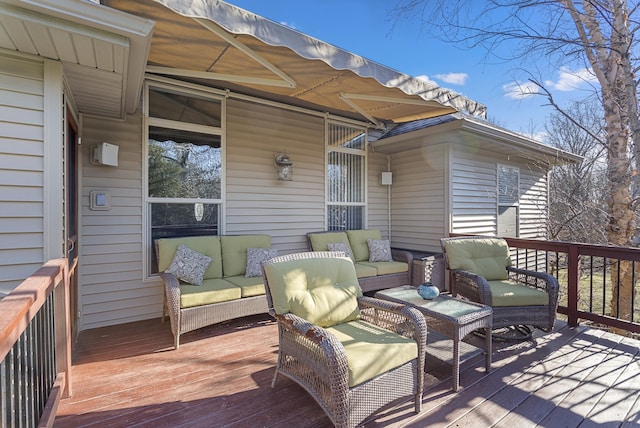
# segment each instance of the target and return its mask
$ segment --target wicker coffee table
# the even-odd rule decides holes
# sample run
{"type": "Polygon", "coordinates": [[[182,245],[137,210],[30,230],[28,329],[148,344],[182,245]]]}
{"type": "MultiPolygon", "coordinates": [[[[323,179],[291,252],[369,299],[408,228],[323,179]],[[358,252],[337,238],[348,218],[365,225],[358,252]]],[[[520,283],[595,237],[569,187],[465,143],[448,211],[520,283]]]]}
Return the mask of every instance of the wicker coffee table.
{"type": "Polygon", "coordinates": [[[441,295],[431,300],[425,300],[417,293],[417,289],[411,285],[377,291],[376,298],[407,304],[421,311],[427,322],[427,327],[453,340],[453,361],[452,365],[453,391],[457,391],[459,387],[460,341],[470,333],[477,329],[485,329],[485,371],[490,372],[492,347],[491,343],[492,315],[492,309],[488,306],[462,300],[445,295],[441,295]]]}

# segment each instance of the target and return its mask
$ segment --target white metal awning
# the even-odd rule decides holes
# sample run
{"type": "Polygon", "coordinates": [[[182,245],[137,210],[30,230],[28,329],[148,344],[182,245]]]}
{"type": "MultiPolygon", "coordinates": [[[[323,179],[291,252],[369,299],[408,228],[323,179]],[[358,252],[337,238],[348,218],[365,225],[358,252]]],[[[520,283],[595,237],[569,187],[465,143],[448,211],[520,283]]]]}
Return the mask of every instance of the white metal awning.
{"type": "Polygon", "coordinates": [[[486,110],[484,106],[451,91],[401,73],[224,2],[213,0],[102,0],[105,5],[156,22],[148,59],[147,72],[173,76],[193,82],[323,112],[360,120],[364,118],[374,124],[399,123],[460,111],[484,117],[486,110]]]}

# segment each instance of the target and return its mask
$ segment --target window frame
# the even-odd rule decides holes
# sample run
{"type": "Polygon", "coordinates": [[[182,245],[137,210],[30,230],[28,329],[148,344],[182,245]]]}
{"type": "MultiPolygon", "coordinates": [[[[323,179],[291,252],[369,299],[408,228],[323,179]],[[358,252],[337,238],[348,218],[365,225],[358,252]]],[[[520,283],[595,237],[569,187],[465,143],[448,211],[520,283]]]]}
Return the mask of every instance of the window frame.
{"type": "Polygon", "coordinates": [[[501,208],[515,208],[515,233],[513,237],[520,237],[520,219],[519,204],[521,195],[520,188],[520,168],[516,166],[498,163],[496,166],[496,235],[500,235],[500,223],[501,213],[500,215],[501,208]],[[501,171],[507,169],[515,171],[516,175],[516,196],[514,201],[506,202],[501,202],[501,171]]]}
{"type": "MultiPolygon", "coordinates": [[[[330,208],[335,206],[342,207],[362,207],[361,229],[367,229],[368,217],[368,129],[364,126],[360,126],[337,120],[325,119],[325,165],[324,169],[325,175],[325,230],[329,230],[329,216],[330,208]],[[360,193],[362,197],[360,202],[338,202],[329,200],[331,195],[329,178],[329,157],[331,152],[336,152],[353,155],[361,157],[361,172],[362,176],[360,181],[361,185],[360,193]],[[362,149],[347,148],[335,145],[331,145],[330,136],[332,135],[331,130],[331,126],[338,126],[353,129],[359,131],[363,134],[364,141],[362,149]]],[[[336,231],[341,229],[331,229],[336,231]]],[[[343,230],[350,230],[348,228],[343,230]]]]}
{"type": "Polygon", "coordinates": [[[152,203],[197,203],[218,205],[218,234],[224,234],[226,221],[225,214],[226,188],[226,98],[224,93],[210,88],[184,82],[174,81],[159,81],[152,79],[145,79],[143,93],[143,116],[142,157],[143,181],[142,185],[143,197],[142,223],[143,247],[143,281],[155,280],[158,273],[152,273],[152,259],[153,252],[151,238],[152,219],[151,207],[152,203]],[[220,159],[221,163],[220,192],[219,198],[181,198],[149,197],[149,174],[149,127],[155,127],[214,135],[220,137],[220,159]],[[210,126],[153,117],[149,117],[149,91],[152,87],[155,90],[164,90],[182,95],[213,100],[220,102],[220,127],[210,126]]]}

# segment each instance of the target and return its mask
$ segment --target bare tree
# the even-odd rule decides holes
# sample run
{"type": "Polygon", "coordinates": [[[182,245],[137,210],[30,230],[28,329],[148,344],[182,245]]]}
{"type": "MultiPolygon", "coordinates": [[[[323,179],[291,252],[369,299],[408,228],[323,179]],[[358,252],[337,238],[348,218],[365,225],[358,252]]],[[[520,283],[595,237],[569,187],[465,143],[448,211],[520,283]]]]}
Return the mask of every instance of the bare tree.
{"type": "MultiPolygon", "coordinates": [[[[632,196],[632,181],[640,156],[640,126],[636,75],[639,60],[637,56],[635,35],[638,30],[638,2],[623,0],[486,0],[481,2],[474,0],[398,0],[392,14],[397,20],[419,17],[423,20],[423,29],[438,38],[475,48],[484,48],[487,53],[503,61],[520,60],[528,71],[543,58],[547,60],[549,66],[558,68],[563,65],[579,65],[598,79],[597,97],[602,107],[605,133],[606,167],[607,240],[610,244],[631,247],[636,230],[635,201],[632,196]],[[516,47],[512,50],[505,49],[505,41],[516,47]]],[[[634,276],[631,263],[622,263],[611,268],[613,296],[611,303],[611,315],[630,320],[634,295],[634,276]]],[[[531,81],[537,84],[553,106],[571,120],[571,115],[556,104],[549,89],[544,87],[543,80],[531,75],[531,81]]]]}
{"type": "Polygon", "coordinates": [[[595,103],[575,103],[566,110],[572,119],[558,112],[552,114],[547,120],[545,127],[547,138],[545,142],[558,148],[583,156],[585,160],[581,163],[558,166],[550,172],[550,184],[548,234],[550,239],[598,244],[607,244],[606,228],[607,222],[607,209],[605,201],[606,159],[606,150],[602,139],[604,132],[602,113],[595,103]]]}

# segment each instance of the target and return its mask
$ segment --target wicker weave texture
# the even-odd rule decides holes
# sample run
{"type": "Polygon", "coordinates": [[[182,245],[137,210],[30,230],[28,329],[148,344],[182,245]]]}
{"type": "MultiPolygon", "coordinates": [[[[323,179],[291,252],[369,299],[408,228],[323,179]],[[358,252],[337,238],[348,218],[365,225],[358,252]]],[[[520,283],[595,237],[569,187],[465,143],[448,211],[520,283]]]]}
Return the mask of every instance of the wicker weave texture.
{"type": "MultiPolygon", "coordinates": [[[[344,348],[337,338],[326,330],[290,313],[279,315],[273,309],[269,279],[265,273],[266,292],[271,314],[276,318],[279,328],[279,345],[278,360],[272,386],[276,385],[278,374],[285,375],[303,387],[318,403],[337,427],[351,427],[356,426],[379,411],[399,402],[414,400],[416,413],[421,410],[426,336],[426,324],[422,315],[415,309],[395,303],[366,297],[359,297],[362,320],[415,339],[418,345],[418,358],[368,381],[350,388],[348,382],[348,364],[344,348]]],[[[328,258],[343,257],[342,253],[330,252],[308,252],[286,255],[272,259],[267,263],[276,263],[317,258],[328,258]]]]}

